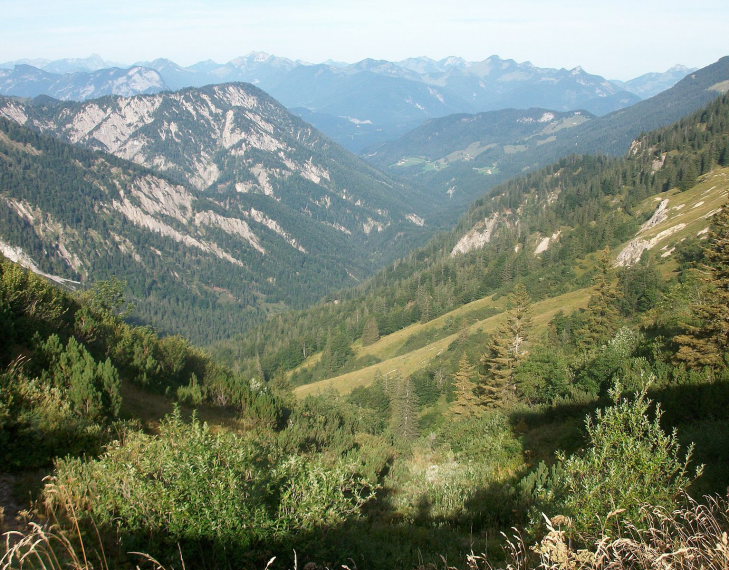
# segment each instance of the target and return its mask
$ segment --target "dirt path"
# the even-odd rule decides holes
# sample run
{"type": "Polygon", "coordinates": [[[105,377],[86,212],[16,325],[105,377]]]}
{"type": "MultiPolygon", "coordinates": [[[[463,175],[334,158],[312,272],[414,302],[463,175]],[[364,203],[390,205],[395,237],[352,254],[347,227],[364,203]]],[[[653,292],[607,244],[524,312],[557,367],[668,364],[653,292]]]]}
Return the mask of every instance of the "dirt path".
{"type": "Polygon", "coordinates": [[[19,492],[18,489],[32,488],[36,489],[40,488],[41,481],[46,474],[45,470],[32,471],[16,473],[0,473],[0,534],[5,532],[24,529],[27,521],[19,516],[20,511],[30,510],[30,490],[27,497],[23,498],[23,492],[19,492]]]}

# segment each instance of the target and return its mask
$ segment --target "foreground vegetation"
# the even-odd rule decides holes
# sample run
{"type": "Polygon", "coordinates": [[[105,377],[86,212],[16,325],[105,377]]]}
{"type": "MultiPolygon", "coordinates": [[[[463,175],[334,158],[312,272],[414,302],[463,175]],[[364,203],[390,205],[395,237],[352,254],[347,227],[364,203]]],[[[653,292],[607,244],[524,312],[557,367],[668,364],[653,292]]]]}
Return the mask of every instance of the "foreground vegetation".
{"type": "MultiPolygon", "coordinates": [[[[587,549],[577,549],[570,544],[564,531],[550,521],[547,534],[540,542],[529,545],[522,534],[516,534],[508,538],[505,546],[506,560],[504,566],[494,565],[488,555],[470,553],[455,566],[445,560],[434,568],[478,570],[493,570],[499,566],[512,570],[560,570],[576,568],[587,570],[667,567],[681,569],[723,570],[729,563],[729,543],[726,538],[729,525],[729,504],[723,499],[705,497],[705,503],[691,502],[688,507],[671,511],[646,505],[642,509],[647,524],[644,530],[628,524],[619,536],[604,535],[587,549]]],[[[90,570],[109,567],[103,550],[78,542],[75,537],[56,528],[44,528],[34,524],[28,533],[12,533],[10,537],[15,541],[0,561],[0,569],[7,570],[23,565],[52,570],[64,568],[90,570]]],[[[141,553],[136,555],[137,568],[150,568],[164,570],[164,566],[151,556],[141,553]]],[[[275,561],[273,557],[265,567],[270,568],[275,561]]]]}
{"type": "MultiPolygon", "coordinates": [[[[43,401],[21,400],[29,385],[48,382],[71,417],[94,418],[91,443],[77,439],[71,456],[57,462],[37,513],[75,531],[79,540],[100,540],[110,566],[132,562],[126,552],[148,552],[166,566],[176,566],[182,558],[196,567],[263,567],[275,555],[274,568],[309,562],[365,568],[411,567],[422,563],[441,564],[440,555],[458,568],[510,564],[514,567],[599,567],[608,556],[651,555],[646,546],[665,537],[689,524],[680,519],[710,508],[725,533],[724,503],[709,498],[709,507],[692,506],[688,493],[719,490],[726,485],[726,396],[729,389],[725,359],[701,360],[706,355],[726,354],[726,339],[720,334],[729,281],[724,243],[729,233],[729,213],[718,214],[701,258],[704,281],[693,281],[694,270],[687,266],[683,279],[661,293],[658,303],[671,302],[673,321],[660,310],[643,310],[640,330],[627,327],[618,309],[622,300],[609,267],[604,263],[586,310],[554,318],[544,340],[531,337],[532,307],[525,288],[518,286],[510,297],[500,329],[488,340],[476,335],[454,341],[450,358],[458,361],[455,374],[431,385],[423,378],[381,378],[347,396],[311,397],[297,403],[282,392],[268,397],[279,404],[277,422],[254,406],[240,406],[244,429],[221,431],[175,411],[151,434],[116,419],[122,406],[117,385],[127,379],[110,359],[99,364],[72,334],[67,341],[37,341],[37,361],[57,364],[29,379],[30,363],[11,365],[4,378],[3,404],[27,405],[26,416],[5,413],[3,435],[10,426],[27,442],[46,434],[43,422],[18,429],[15,417],[44,417],[43,401]],[[498,532],[515,525],[527,529],[501,559],[498,532]],[[77,399],[77,377],[95,377],[99,380],[88,397],[77,399]],[[670,426],[679,426],[697,445],[684,445],[670,426]],[[491,554],[465,558],[469,551],[491,554]],[[89,403],[101,402],[95,416],[89,403]],[[585,342],[587,329],[597,338],[585,342]],[[56,360],[40,360],[61,351],[56,360]],[[506,341],[520,338],[519,347],[506,341]],[[586,416],[585,432],[578,428],[586,416]]],[[[25,290],[36,297],[8,313],[14,331],[32,311],[48,311],[48,303],[64,301],[72,313],[100,311],[120,331],[127,327],[107,310],[112,290],[75,300],[10,264],[3,265],[5,300],[25,290]]],[[[29,537],[6,555],[9,562],[29,537]]]]}

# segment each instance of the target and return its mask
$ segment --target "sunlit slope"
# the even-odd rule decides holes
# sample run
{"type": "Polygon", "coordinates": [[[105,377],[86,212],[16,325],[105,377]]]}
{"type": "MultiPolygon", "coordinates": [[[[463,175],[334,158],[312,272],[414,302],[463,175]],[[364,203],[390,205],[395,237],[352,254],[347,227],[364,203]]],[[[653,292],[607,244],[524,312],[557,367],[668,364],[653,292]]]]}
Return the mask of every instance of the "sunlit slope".
{"type": "Polygon", "coordinates": [[[619,265],[629,265],[638,260],[643,251],[655,252],[660,263],[670,267],[674,249],[678,243],[690,238],[702,238],[708,231],[712,216],[726,203],[729,196],[729,168],[717,168],[701,177],[696,185],[684,192],[677,189],[655,195],[645,200],[640,206],[641,213],[651,216],[632,240],[619,249],[616,260],[619,265]]]}
{"type": "MultiPolygon", "coordinates": [[[[461,332],[460,331],[418,349],[388,359],[368,367],[342,375],[295,388],[295,394],[300,397],[323,392],[332,389],[344,395],[359,386],[365,386],[371,383],[378,372],[384,375],[392,374],[396,372],[406,376],[424,367],[441,354],[455,341],[461,332]]],[[[568,313],[585,306],[589,297],[589,290],[582,289],[537,303],[533,306],[535,333],[543,330],[558,311],[568,313]]],[[[436,328],[444,323],[446,319],[453,318],[460,312],[473,306],[492,302],[490,297],[472,303],[424,324],[417,324],[387,336],[370,346],[358,351],[358,356],[369,354],[377,355],[391,351],[394,346],[402,346],[410,336],[428,328],[436,328]]],[[[491,334],[503,320],[503,312],[467,326],[466,335],[480,331],[491,334]]]]}
{"type": "MultiPolygon", "coordinates": [[[[346,394],[358,387],[369,385],[378,373],[385,376],[396,373],[406,376],[428,365],[448,348],[460,334],[471,334],[479,332],[493,333],[503,320],[504,298],[496,300],[489,296],[462,306],[427,323],[417,323],[382,338],[373,344],[363,348],[358,342],[353,347],[357,357],[372,356],[382,360],[378,363],[355,371],[295,388],[294,392],[299,398],[331,390],[346,394]],[[429,334],[438,339],[409,351],[402,350],[415,339],[429,334]],[[470,323],[461,330],[449,333],[449,324],[458,321],[470,323]],[[500,313],[479,319],[477,314],[496,310],[500,313]]],[[[687,191],[672,190],[652,196],[640,204],[638,212],[648,219],[636,236],[613,251],[617,264],[633,264],[645,250],[654,255],[660,268],[668,274],[675,265],[673,257],[674,248],[681,242],[690,238],[700,238],[708,232],[711,217],[726,202],[729,195],[729,168],[718,168],[700,178],[697,184],[687,191]]],[[[535,303],[533,307],[535,334],[540,333],[559,310],[569,313],[586,306],[591,291],[587,287],[535,303]]],[[[590,256],[577,264],[588,268],[594,261],[590,256]]],[[[318,354],[301,366],[306,366],[318,359],[318,354]]]]}

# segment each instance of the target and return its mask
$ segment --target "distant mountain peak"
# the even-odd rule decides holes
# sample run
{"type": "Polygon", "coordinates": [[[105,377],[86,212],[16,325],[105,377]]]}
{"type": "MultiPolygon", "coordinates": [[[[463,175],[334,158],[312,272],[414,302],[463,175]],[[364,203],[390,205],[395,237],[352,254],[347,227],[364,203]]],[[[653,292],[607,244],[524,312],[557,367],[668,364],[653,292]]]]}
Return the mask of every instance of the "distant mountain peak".
{"type": "Polygon", "coordinates": [[[680,64],[676,64],[667,70],[667,73],[671,73],[678,72],[688,73],[695,70],[695,68],[690,68],[684,65],[680,64]]]}
{"type": "Polygon", "coordinates": [[[253,51],[245,55],[235,58],[229,61],[228,64],[238,68],[255,67],[263,65],[268,65],[276,67],[293,67],[297,64],[288,58],[279,57],[262,51],[253,51]]]}
{"type": "Polygon", "coordinates": [[[462,66],[466,65],[465,59],[455,56],[450,56],[440,60],[439,63],[446,66],[462,66]]]}
{"type": "Polygon", "coordinates": [[[245,58],[258,62],[262,62],[271,60],[274,56],[273,55],[263,51],[251,51],[245,58]]]}
{"type": "MultiPolygon", "coordinates": [[[[149,62],[153,65],[169,65],[177,67],[179,67],[180,66],[173,61],[167,58],[157,58],[149,62]]],[[[140,65],[144,66],[146,62],[136,62],[135,65],[140,65]]]]}

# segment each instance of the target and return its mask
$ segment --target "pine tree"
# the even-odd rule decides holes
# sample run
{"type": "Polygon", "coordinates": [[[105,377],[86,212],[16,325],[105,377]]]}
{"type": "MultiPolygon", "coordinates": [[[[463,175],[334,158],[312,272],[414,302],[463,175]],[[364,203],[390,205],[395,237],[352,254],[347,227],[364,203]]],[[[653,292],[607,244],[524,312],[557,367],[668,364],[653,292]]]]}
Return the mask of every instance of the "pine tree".
{"type": "Polygon", "coordinates": [[[693,313],[699,325],[685,325],[686,333],[675,337],[675,341],[680,345],[675,358],[678,362],[682,362],[693,368],[699,368],[707,366],[715,368],[726,366],[725,357],[729,349],[729,210],[726,205],[715,215],[704,253],[707,261],[705,281],[712,293],[702,296],[702,301],[694,307],[693,313]]]}
{"type": "Polygon", "coordinates": [[[480,401],[475,392],[477,385],[474,380],[477,375],[476,368],[471,363],[467,355],[464,353],[461,358],[458,370],[454,376],[456,394],[456,398],[450,409],[451,413],[459,418],[466,418],[476,416],[480,410],[480,401]]]}
{"type": "Polygon", "coordinates": [[[57,353],[57,343],[54,339],[44,347],[47,355],[52,361],[51,372],[55,385],[67,387],[69,399],[75,411],[81,415],[96,419],[111,415],[116,416],[119,411],[121,403],[119,374],[109,358],[104,363],[97,363],[83,345],[71,337],[62,353],[57,353]]]}
{"type": "Polygon", "coordinates": [[[97,368],[97,384],[102,394],[103,407],[106,413],[110,414],[114,417],[118,417],[121,407],[122,400],[120,391],[121,383],[118,371],[109,358],[102,363],[98,363],[97,368]]]}
{"type": "Polygon", "coordinates": [[[487,376],[480,388],[480,398],[483,404],[490,406],[502,406],[514,397],[514,384],[513,377],[516,366],[527,354],[526,348],[529,330],[532,322],[531,313],[531,300],[525,286],[520,283],[515,287],[514,291],[509,297],[508,307],[505,320],[498,330],[492,337],[487,352],[481,357],[481,363],[486,368],[487,376]]]}
{"type": "Polygon", "coordinates": [[[598,272],[593,280],[594,290],[589,300],[585,316],[585,326],[576,332],[578,347],[585,349],[589,349],[607,341],[618,328],[619,320],[619,311],[617,306],[618,294],[617,283],[612,270],[612,261],[609,248],[605,248],[598,256],[598,272]]]}
{"type": "Polygon", "coordinates": [[[363,346],[367,346],[372,344],[380,339],[380,335],[378,326],[376,318],[372,315],[365,324],[362,335],[362,342],[363,346]]]}

